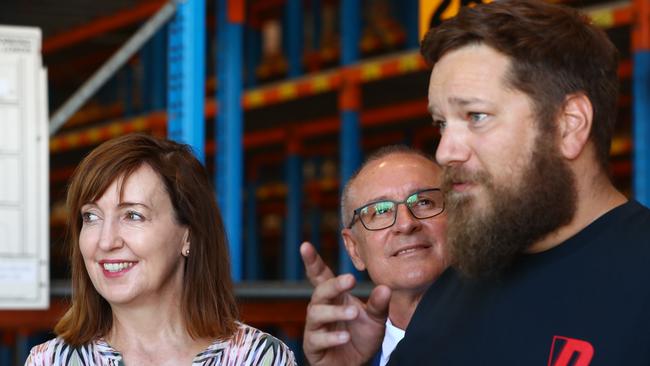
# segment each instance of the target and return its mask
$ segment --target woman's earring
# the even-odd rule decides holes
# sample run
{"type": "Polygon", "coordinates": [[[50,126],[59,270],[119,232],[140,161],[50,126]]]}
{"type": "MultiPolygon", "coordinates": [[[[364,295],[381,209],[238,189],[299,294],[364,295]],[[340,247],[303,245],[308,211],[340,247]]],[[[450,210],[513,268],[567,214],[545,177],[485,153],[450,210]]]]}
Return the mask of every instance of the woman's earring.
{"type": "Polygon", "coordinates": [[[189,256],[190,251],[189,248],[185,250],[185,255],[186,257],[189,256]]]}

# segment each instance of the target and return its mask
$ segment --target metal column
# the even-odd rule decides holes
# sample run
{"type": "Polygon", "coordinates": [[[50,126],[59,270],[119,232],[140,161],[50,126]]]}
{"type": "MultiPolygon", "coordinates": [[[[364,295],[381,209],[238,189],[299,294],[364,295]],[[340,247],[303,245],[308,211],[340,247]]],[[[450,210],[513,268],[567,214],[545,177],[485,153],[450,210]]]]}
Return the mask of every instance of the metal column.
{"type": "Polygon", "coordinates": [[[234,282],[242,281],[242,196],[243,174],[243,113],[241,103],[242,94],[243,36],[244,5],[243,0],[218,0],[216,17],[217,21],[217,93],[217,103],[218,107],[216,133],[215,139],[217,145],[215,178],[218,200],[223,216],[230,247],[230,254],[232,262],[232,275],[234,282]]]}
{"type": "MultiPolygon", "coordinates": [[[[340,191],[361,163],[361,152],[360,121],[359,114],[360,104],[359,85],[354,79],[354,72],[345,72],[345,68],[357,62],[359,57],[359,43],[361,27],[360,0],[341,0],[341,31],[342,65],[344,72],[344,80],[340,96],[339,105],[341,113],[340,162],[340,191]]],[[[343,245],[342,240],[339,240],[339,272],[357,273],[343,245]]]]}
{"type": "MultiPolygon", "coordinates": [[[[309,221],[311,229],[310,237],[310,241],[319,252],[322,246],[321,229],[320,231],[322,220],[322,201],[320,192],[313,195],[310,199],[312,206],[309,213],[309,221]]],[[[322,177],[322,157],[314,157],[312,161],[315,167],[315,171],[314,178],[319,181],[322,177]]]]}
{"type": "Polygon", "coordinates": [[[650,207],[650,128],[649,124],[650,118],[650,2],[646,0],[635,0],[634,4],[637,15],[637,23],[633,35],[633,78],[632,82],[634,141],[634,194],[636,199],[646,206],[650,207]]]}
{"type": "Polygon", "coordinates": [[[145,65],[145,68],[151,69],[147,74],[149,75],[150,79],[147,84],[150,89],[150,92],[148,96],[148,106],[150,111],[155,111],[164,109],[166,104],[166,69],[166,62],[164,62],[164,57],[166,53],[167,37],[168,28],[166,25],[161,31],[157,32],[149,43],[150,53],[152,60],[152,62],[145,65]]]}
{"type": "Polygon", "coordinates": [[[261,39],[260,30],[255,28],[251,25],[245,26],[245,34],[246,40],[245,44],[246,48],[246,55],[245,59],[246,65],[246,78],[245,85],[250,88],[257,84],[256,69],[258,67],[261,57],[261,39]]]}
{"type": "Polygon", "coordinates": [[[178,4],[176,14],[169,26],[168,65],[168,116],[167,129],[169,138],[190,145],[199,161],[205,163],[205,120],[204,116],[205,94],[205,0],[188,0],[178,4]]]}
{"type": "Polygon", "coordinates": [[[302,160],[300,156],[300,142],[296,140],[297,136],[290,136],[286,165],[287,196],[286,207],[287,213],[285,222],[284,239],[284,280],[298,280],[302,278],[303,269],[301,261],[299,257],[299,247],[303,239],[302,236],[302,160]]]}
{"type": "Polygon", "coordinates": [[[288,0],[286,4],[285,17],[287,47],[286,48],[288,56],[288,75],[290,78],[299,76],[302,72],[303,31],[303,27],[302,16],[303,18],[302,0],[288,0]]]}
{"type": "Polygon", "coordinates": [[[401,4],[401,1],[393,1],[392,6],[402,6],[405,8],[401,9],[404,13],[402,17],[406,31],[406,49],[415,49],[419,48],[420,41],[419,30],[419,0],[406,0],[405,4],[401,4]]]}
{"type": "Polygon", "coordinates": [[[245,261],[245,280],[260,280],[260,268],[261,264],[259,259],[260,255],[258,235],[257,204],[256,192],[259,185],[257,181],[257,174],[254,175],[249,183],[248,181],[246,192],[246,224],[245,247],[244,255],[245,261]]]}
{"type": "Polygon", "coordinates": [[[140,73],[142,76],[139,93],[141,110],[144,112],[149,112],[153,110],[152,105],[153,95],[154,71],[155,57],[153,51],[153,38],[144,45],[140,51],[141,62],[140,63],[140,73]]]}

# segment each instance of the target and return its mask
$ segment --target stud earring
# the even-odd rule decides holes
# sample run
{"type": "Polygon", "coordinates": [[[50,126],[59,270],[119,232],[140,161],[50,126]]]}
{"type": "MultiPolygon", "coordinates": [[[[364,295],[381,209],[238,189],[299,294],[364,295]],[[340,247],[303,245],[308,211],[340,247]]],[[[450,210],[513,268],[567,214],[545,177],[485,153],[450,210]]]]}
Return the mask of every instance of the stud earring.
{"type": "Polygon", "coordinates": [[[190,251],[189,248],[185,250],[185,256],[189,256],[190,251]]]}

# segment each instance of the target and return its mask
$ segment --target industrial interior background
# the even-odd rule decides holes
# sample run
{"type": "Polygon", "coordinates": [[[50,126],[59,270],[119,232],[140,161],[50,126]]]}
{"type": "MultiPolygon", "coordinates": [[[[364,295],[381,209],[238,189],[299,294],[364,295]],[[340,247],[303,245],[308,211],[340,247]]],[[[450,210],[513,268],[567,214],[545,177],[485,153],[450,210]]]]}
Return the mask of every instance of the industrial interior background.
{"type": "MultiPolygon", "coordinates": [[[[64,243],[66,183],[77,164],[94,147],[112,137],[136,131],[174,138],[191,144],[212,175],[229,236],[233,270],[244,321],[277,334],[299,355],[306,303],[310,295],[297,248],[302,240],[312,241],[335,271],[349,271],[353,268],[339,247],[339,189],[367,153],[385,144],[404,143],[433,154],[438,136],[425,106],[429,69],[417,52],[422,27],[434,25],[471,1],[379,0],[216,0],[165,1],[161,0],[1,0],[0,25],[38,26],[42,31],[43,64],[48,68],[49,109],[53,116],[93,74],[166,6],[171,20],[160,21],[161,28],[119,68],[97,92],[50,137],[50,205],[51,299],[48,311],[0,311],[0,365],[22,364],[31,346],[51,337],[51,329],[66,307],[66,297],[70,295],[67,252],[64,243]]],[[[650,0],[619,1],[595,0],[561,1],[586,11],[598,25],[603,27],[621,52],[619,118],[611,153],[611,172],[619,189],[647,205],[650,201],[646,146],[650,141],[646,120],[640,123],[650,102],[647,93],[636,92],[638,84],[648,83],[648,65],[639,63],[650,49],[650,0]]]]}

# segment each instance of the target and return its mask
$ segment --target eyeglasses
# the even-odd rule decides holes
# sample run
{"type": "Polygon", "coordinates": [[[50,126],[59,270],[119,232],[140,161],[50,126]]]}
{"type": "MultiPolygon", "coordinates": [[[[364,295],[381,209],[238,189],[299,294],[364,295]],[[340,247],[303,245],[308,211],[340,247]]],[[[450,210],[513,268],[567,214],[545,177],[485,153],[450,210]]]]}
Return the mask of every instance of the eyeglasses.
{"type": "Polygon", "coordinates": [[[435,188],[417,191],[409,195],[405,200],[401,201],[384,200],[372,202],[358,208],[353,211],[353,216],[347,228],[351,229],[358,217],[362,224],[367,230],[374,231],[385,229],[394,225],[396,221],[399,204],[404,204],[413,217],[420,219],[427,219],[438,215],[444,211],[444,200],[443,195],[440,189],[435,188]]]}

